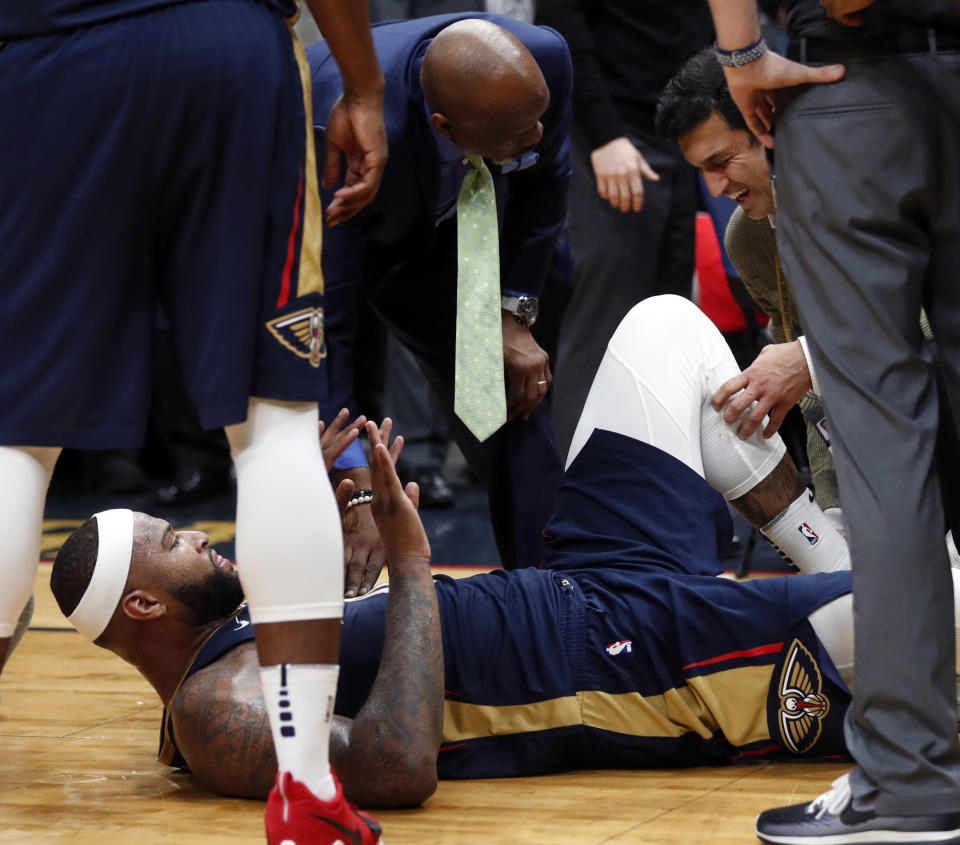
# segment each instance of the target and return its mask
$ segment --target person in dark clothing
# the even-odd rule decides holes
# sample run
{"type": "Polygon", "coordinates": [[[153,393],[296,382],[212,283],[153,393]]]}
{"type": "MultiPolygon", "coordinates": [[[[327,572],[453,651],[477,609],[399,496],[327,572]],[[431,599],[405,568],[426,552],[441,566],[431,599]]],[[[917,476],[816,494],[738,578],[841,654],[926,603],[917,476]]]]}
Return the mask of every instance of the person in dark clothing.
{"type": "Polygon", "coordinates": [[[569,45],[574,66],[573,113],[573,175],[567,223],[573,259],[573,289],[561,325],[552,400],[555,429],[562,455],[567,451],[594,374],[611,335],[631,306],[651,295],[672,293],[689,297],[694,266],[694,230],[697,201],[696,175],[674,145],[657,137],[654,128],[657,94],[687,58],[711,43],[713,30],[706,5],[699,2],[612,0],[538,0],[535,21],[558,29],[569,45]]]}
{"type": "Polygon", "coordinates": [[[753,133],[770,149],[775,107],[778,247],[810,339],[810,351],[830,416],[832,443],[854,571],[856,666],[854,698],[844,730],[857,766],[813,802],[763,812],[756,822],[759,838],[772,843],[863,842],[960,843],[960,746],[956,732],[955,637],[951,632],[950,570],[943,542],[945,483],[957,470],[938,450],[938,433],[955,433],[960,405],[960,318],[956,281],[960,266],[960,3],[943,0],[796,0],[788,12],[788,59],[765,50],[753,0],[711,0],[718,31],[718,58],[724,65],[731,94],[753,133]],[[937,360],[927,357],[916,314],[924,306],[937,342],[937,360]],[[941,422],[944,405],[953,413],[947,426],[941,422]]]}

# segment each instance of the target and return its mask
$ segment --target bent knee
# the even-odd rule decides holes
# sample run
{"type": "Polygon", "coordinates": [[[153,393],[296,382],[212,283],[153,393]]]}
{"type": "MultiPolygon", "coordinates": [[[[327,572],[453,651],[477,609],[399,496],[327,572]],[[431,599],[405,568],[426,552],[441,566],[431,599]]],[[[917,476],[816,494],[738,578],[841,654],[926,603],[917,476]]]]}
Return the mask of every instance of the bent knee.
{"type": "Polygon", "coordinates": [[[692,339],[701,339],[706,332],[717,331],[705,314],[690,300],[674,294],[663,294],[645,299],[633,306],[623,319],[611,338],[609,346],[616,350],[629,350],[635,354],[647,351],[659,354],[676,346],[688,347],[692,339]]]}

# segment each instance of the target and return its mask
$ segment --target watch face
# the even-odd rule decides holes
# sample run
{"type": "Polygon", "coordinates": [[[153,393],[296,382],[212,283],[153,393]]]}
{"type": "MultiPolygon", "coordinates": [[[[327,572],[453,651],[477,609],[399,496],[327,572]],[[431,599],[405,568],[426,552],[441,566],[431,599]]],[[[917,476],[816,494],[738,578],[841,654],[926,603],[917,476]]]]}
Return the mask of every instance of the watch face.
{"type": "Polygon", "coordinates": [[[538,299],[531,297],[520,297],[517,306],[517,316],[525,325],[529,326],[533,325],[538,316],[539,306],[538,299]]]}

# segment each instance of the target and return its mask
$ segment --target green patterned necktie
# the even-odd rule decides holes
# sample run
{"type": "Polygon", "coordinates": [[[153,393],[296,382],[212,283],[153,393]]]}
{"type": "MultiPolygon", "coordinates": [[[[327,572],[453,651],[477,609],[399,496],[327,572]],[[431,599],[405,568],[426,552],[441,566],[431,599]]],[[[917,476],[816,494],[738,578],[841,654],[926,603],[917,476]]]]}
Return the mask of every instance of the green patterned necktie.
{"type": "Polygon", "coordinates": [[[454,411],[479,441],[484,441],[506,422],[506,404],[502,336],[499,252],[496,200],[492,177],[481,156],[467,155],[470,167],[462,183],[457,204],[458,270],[454,411]]]}

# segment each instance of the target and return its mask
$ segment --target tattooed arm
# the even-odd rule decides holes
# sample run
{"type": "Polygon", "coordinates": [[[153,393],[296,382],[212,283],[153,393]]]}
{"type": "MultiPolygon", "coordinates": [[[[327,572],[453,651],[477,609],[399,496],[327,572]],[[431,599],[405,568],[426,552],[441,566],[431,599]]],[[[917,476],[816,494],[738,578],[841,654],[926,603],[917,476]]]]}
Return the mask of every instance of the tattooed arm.
{"type": "Polygon", "coordinates": [[[194,776],[208,789],[221,794],[264,799],[272,786],[276,771],[276,761],[268,719],[261,689],[255,643],[251,641],[238,646],[189,678],[169,705],[176,744],[194,776]]]}
{"type": "MultiPolygon", "coordinates": [[[[380,441],[377,432],[371,466],[375,494],[374,512],[391,562],[384,649],[370,695],[353,721],[335,717],[331,740],[331,759],[349,800],[368,807],[418,806],[436,790],[436,759],[441,739],[443,707],[443,659],[438,607],[429,566],[430,550],[415,508],[416,488],[405,496],[394,471],[390,452],[376,448],[380,441]]],[[[211,791],[232,796],[266,798],[276,774],[275,753],[260,684],[255,644],[243,643],[191,677],[169,705],[177,746],[197,779],[211,791]]]]}
{"type": "Polygon", "coordinates": [[[416,510],[418,494],[415,484],[405,493],[392,465],[403,443],[395,441],[389,450],[381,439],[390,436],[387,425],[382,433],[374,423],[366,424],[372,451],[370,465],[374,498],[372,508],[390,563],[390,592],[386,611],[384,652],[369,697],[348,729],[334,728],[341,741],[332,743],[332,761],[350,799],[365,806],[416,806],[428,798],[436,789],[436,760],[442,733],[443,703],[443,655],[438,606],[429,565],[431,551],[416,510]]]}

